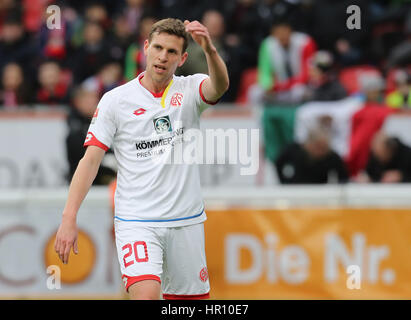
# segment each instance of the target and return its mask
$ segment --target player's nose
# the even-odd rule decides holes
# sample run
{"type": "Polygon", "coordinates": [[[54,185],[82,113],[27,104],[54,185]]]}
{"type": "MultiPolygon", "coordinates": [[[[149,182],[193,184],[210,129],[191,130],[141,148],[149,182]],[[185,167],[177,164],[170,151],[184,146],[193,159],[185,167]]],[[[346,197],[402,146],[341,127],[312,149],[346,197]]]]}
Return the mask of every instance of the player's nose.
{"type": "Polygon", "coordinates": [[[159,57],[160,61],[164,62],[168,60],[167,52],[166,50],[162,50],[159,55],[159,57]]]}

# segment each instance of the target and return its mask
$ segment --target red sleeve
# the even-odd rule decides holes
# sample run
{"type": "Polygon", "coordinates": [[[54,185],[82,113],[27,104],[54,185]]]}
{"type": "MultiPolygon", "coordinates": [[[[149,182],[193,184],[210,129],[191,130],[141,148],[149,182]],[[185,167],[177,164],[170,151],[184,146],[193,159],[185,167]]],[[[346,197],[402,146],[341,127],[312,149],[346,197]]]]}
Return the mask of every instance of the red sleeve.
{"type": "Polygon", "coordinates": [[[199,93],[201,98],[205,103],[210,105],[214,105],[218,103],[220,99],[216,100],[218,101],[213,102],[207,101],[203,95],[202,91],[202,87],[203,83],[206,79],[203,79],[205,80],[202,80],[199,86],[199,93]]]}
{"type": "Polygon", "coordinates": [[[92,132],[88,132],[83,146],[85,147],[90,146],[95,146],[99,147],[105,151],[107,151],[109,148],[98,140],[94,135],[92,132]]]}

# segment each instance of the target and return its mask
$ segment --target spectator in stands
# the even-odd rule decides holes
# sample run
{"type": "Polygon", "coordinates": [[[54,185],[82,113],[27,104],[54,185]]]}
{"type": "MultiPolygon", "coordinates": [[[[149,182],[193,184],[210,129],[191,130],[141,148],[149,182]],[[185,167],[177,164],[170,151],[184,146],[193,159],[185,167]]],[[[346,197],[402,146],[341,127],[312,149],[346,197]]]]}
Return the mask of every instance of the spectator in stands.
{"type": "Polygon", "coordinates": [[[368,0],[357,0],[354,2],[350,0],[341,0],[337,1],[331,0],[317,0],[312,2],[312,8],[309,15],[311,19],[311,26],[308,32],[316,39],[319,49],[329,50],[333,53],[337,64],[342,67],[359,64],[367,61],[370,40],[372,38],[370,34],[371,26],[368,0]],[[347,27],[347,19],[351,16],[347,13],[347,9],[352,3],[360,8],[360,23],[361,25],[359,29],[349,30],[347,27]]]}
{"type": "Polygon", "coordinates": [[[145,0],[126,0],[126,6],[124,10],[124,12],[128,26],[128,27],[133,33],[137,33],[138,29],[138,25],[139,26],[141,21],[140,21],[143,17],[145,9],[145,0]]]}
{"type": "Polygon", "coordinates": [[[304,92],[309,78],[309,63],[316,50],[316,45],[313,39],[306,34],[294,31],[290,23],[285,20],[276,20],[271,27],[271,34],[262,43],[259,50],[258,71],[258,80],[263,89],[274,94],[276,100],[291,102],[300,101],[303,97],[304,92]]]}
{"type": "Polygon", "coordinates": [[[342,99],[348,95],[347,92],[333,72],[333,58],[330,52],[326,51],[317,51],[315,54],[310,64],[309,75],[309,81],[307,85],[304,100],[319,101],[334,101],[342,99]]]}
{"type": "Polygon", "coordinates": [[[363,106],[351,116],[349,147],[349,151],[345,158],[345,162],[349,171],[350,176],[354,177],[365,168],[368,162],[369,155],[369,151],[373,137],[382,127],[388,116],[392,114],[394,110],[386,106],[383,98],[384,80],[379,74],[371,73],[366,73],[360,77],[360,87],[364,98],[363,106]]]}
{"type": "Polygon", "coordinates": [[[379,132],[374,137],[372,142],[369,160],[365,172],[361,173],[356,180],[358,182],[373,182],[390,183],[411,182],[411,147],[404,145],[398,138],[387,136],[384,132],[379,132]]]}
{"type": "Polygon", "coordinates": [[[380,75],[372,73],[366,73],[361,75],[359,79],[361,93],[363,94],[365,101],[365,106],[384,106],[384,93],[383,91],[385,87],[385,81],[380,75]]]}
{"type": "MultiPolygon", "coordinates": [[[[224,19],[221,13],[215,10],[211,10],[205,12],[202,18],[201,23],[206,26],[209,32],[211,38],[217,50],[222,57],[226,58],[225,49],[224,38],[223,38],[225,30],[224,19]]],[[[179,73],[185,75],[193,74],[198,73],[208,73],[208,68],[204,53],[201,47],[191,40],[187,48],[188,58],[182,67],[179,68],[179,73]]]]}
{"type": "Polygon", "coordinates": [[[46,61],[39,66],[38,73],[38,79],[39,87],[36,92],[36,103],[41,104],[52,106],[65,104],[68,102],[69,94],[69,87],[67,83],[62,79],[62,71],[58,63],[53,61],[46,61]]]}
{"type": "MultiPolygon", "coordinates": [[[[147,4],[151,4],[155,3],[156,5],[154,9],[159,18],[173,17],[179,19],[183,21],[186,19],[190,21],[197,20],[201,20],[203,13],[209,10],[213,9],[218,10],[223,13],[229,10],[226,9],[231,8],[236,4],[236,0],[229,1],[213,0],[206,0],[208,1],[200,0],[157,0],[155,1],[146,1],[147,4]]],[[[225,16],[226,20],[229,19],[225,16]]]]}
{"type": "MultiPolygon", "coordinates": [[[[66,141],[66,147],[69,166],[69,171],[67,181],[71,181],[72,177],[79,162],[84,155],[84,151],[83,144],[86,138],[89,126],[95,112],[99,99],[97,92],[88,90],[82,87],[77,87],[73,92],[70,111],[67,120],[69,131],[66,141]]],[[[110,183],[115,176],[114,170],[104,165],[99,169],[96,179],[93,184],[98,185],[105,185],[110,183]]]]}
{"type": "Polygon", "coordinates": [[[85,20],[88,21],[95,22],[102,26],[105,30],[106,32],[111,26],[111,20],[106,8],[101,2],[97,1],[89,1],[87,7],[86,6],[84,17],[85,15],[85,20]]]}
{"type": "Polygon", "coordinates": [[[225,21],[227,21],[226,30],[228,41],[232,42],[232,45],[236,46],[238,53],[241,57],[241,63],[244,69],[256,66],[257,62],[256,52],[257,52],[261,42],[264,38],[265,32],[261,31],[262,22],[258,10],[258,0],[236,0],[232,1],[228,1],[227,7],[232,6],[227,12],[225,16],[225,21]]]}
{"type": "Polygon", "coordinates": [[[409,4],[403,1],[390,0],[392,1],[369,1],[370,14],[370,18],[372,22],[372,25],[370,30],[372,35],[370,44],[371,54],[367,54],[367,62],[373,61],[385,63],[387,62],[386,60],[393,48],[400,44],[404,39],[404,31],[407,27],[404,28],[404,21],[407,15],[409,4]]]}
{"type": "Polygon", "coordinates": [[[6,1],[0,1],[0,33],[3,26],[3,24],[6,20],[11,18],[13,19],[22,20],[22,7],[20,3],[19,4],[17,0],[10,0],[6,1]]]}
{"type": "Polygon", "coordinates": [[[14,63],[9,63],[2,69],[2,74],[0,92],[0,107],[7,110],[11,110],[16,109],[20,106],[25,105],[31,103],[32,92],[30,91],[30,87],[24,80],[24,76],[22,68],[18,64],[14,63]]]}
{"type": "Polygon", "coordinates": [[[68,53],[68,45],[70,38],[69,25],[63,15],[61,15],[60,22],[60,28],[50,29],[47,25],[47,20],[53,12],[51,11],[45,15],[44,20],[41,26],[39,34],[40,49],[42,54],[43,58],[52,59],[63,61],[66,57],[68,53]]]}
{"type": "MultiPolygon", "coordinates": [[[[18,6],[23,8],[23,12],[22,19],[25,29],[28,33],[33,34],[37,33],[40,29],[42,22],[42,17],[44,16],[44,12],[46,12],[46,8],[48,4],[46,1],[40,0],[18,0],[18,6]]],[[[8,2],[14,2],[9,0],[8,0],[8,2]]],[[[6,0],[2,2],[7,2],[6,0]]]]}
{"type": "Polygon", "coordinates": [[[72,23],[73,34],[72,35],[72,43],[75,48],[80,47],[84,42],[84,29],[88,22],[93,22],[101,26],[104,33],[108,32],[111,27],[111,20],[106,8],[103,3],[101,3],[98,1],[90,1],[92,2],[87,2],[82,15],[80,11],[79,14],[76,18],[72,23]]]}
{"type": "Polygon", "coordinates": [[[151,26],[155,23],[157,19],[152,16],[148,15],[141,18],[138,30],[138,34],[135,41],[129,46],[126,52],[125,61],[125,68],[124,75],[126,80],[128,81],[133,79],[139,74],[145,70],[146,64],[145,56],[143,51],[144,45],[144,40],[148,39],[151,28],[151,26]]]}
{"type": "Polygon", "coordinates": [[[272,22],[273,21],[278,18],[284,19],[289,13],[290,9],[296,5],[285,0],[263,0],[258,3],[258,13],[260,20],[260,25],[262,29],[262,33],[266,35],[271,26],[272,22]]]}
{"type": "Polygon", "coordinates": [[[129,26],[124,15],[119,15],[114,18],[113,22],[113,26],[109,33],[108,40],[109,45],[111,53],[110,54],[114,59],[123,64],[125,59],[127,49],[133,41],[134,35],[133,37],[132,31],[129,26]]]}
{"type": "Polygon", "coordinates": [[[258,2],[258,6],[259,24],[261,27],[261,33],[265,37],[270,29],[272,22],[277,19],[284,19],[286,18],[292,20],[292,23],[297,30],[305,30],[308,34],[309,26],[309,21],[311,14],[310,9],[311,11],[312,1],[304,1],[296,0],[298,1],[282,0],[262,0],[258,2]]]}
{"type": "Polygon", "coordinates": [[[116,87],[124,83],[122,73],[122,68],[119,62],[113,61],[104,65],[97,75],[90,77],[83,82],[82,85],[86,90],[96,92],[100,99],[103,94],[116,87]]]}
{"type": "Polygon", "coordinates": [[[405,70],[397,70],[394,76],[395,90],[391,92],[387,95],[385,100],[387,105],[392,108],[400,109],[404,108],[409,109],[411,108],[411,75],[405,70]]]}
{"type": "Polygon", "coordinates": [[[397,67],[403,67],[407,65],[411,64],[411,10],[409,10],[404,24],[404,33],[401,38],[402,42],[398,43],[396,46],[392,47],[387,58],[386,64],[386,68],[389,69],[397,67]]]}
{"type": "MultiPolygon", "coordinates": [[[[242,62],[238,59],[240,58],[237,53],[238,49],[236,46],[232,46],[226,39],[224,18],[222,14],[215,10],[209,10],[204,13],[201,22],[208,30],[210,36],[218,52],[225,62],[227,67],[230,78],[230,87],[220,101],[232,102],[236,99],[238,87],[243,67],[242,62]]],[[[187,48],[188,58],[182,67],[178,68],[178,75],[188,75],[198,73],[208,74],[208,67],[204,53],[201,47],[191,40],[187,48]]]]}
{"type": "Polygon", "coordinates": [[[22,68],[24,74],[32,74],[35,70],[33,65],[38,55],[38,51],[34,43],[24,29],[21,21],[11,17],[5,21],[2,28],[0,38],[0,70],[9,62],[17,62],[22,68]]]}
{"type": "Polygon", "coordinates": [[[110,54],[110,49],[105,39],[104,29],[96,22],[87,22],[84,28],[84,43],[74,53],[71,63],[72,69],[74,73],[74,80],[76,84],[97,73],[105,63],[111,59],[110,54]]]}
{"type": "Polygon", "coordinates": [[[286,184],[319,184],[332,182],[341,183],[348,181],[348,174],[343,161],[339,155],[330,148],[328,130],[319,127],[310,130],[306,140],[303,144],[294,143],[286,147],[275,162],[277,173],[281,183],[286,184]]]}

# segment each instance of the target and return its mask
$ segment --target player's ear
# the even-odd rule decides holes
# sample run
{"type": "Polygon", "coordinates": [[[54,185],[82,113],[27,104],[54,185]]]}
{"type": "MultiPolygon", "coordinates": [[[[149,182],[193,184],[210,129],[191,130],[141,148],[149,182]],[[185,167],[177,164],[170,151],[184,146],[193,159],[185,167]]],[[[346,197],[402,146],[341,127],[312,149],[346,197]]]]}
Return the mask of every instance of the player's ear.
{"type": "Polygon", "coordinates": [[[147,38],[144,42],[144,54],[147,55],[147,51],[149,46],[149,42],[147,38]]]}
{"type": "Polygon", "coordinates": [[[188,53],[187,52],[183,52],[185,53],[183,54],[180,62],[178,66],[179,67],[180,67],[184,64],[188,57],[188,53]]]}

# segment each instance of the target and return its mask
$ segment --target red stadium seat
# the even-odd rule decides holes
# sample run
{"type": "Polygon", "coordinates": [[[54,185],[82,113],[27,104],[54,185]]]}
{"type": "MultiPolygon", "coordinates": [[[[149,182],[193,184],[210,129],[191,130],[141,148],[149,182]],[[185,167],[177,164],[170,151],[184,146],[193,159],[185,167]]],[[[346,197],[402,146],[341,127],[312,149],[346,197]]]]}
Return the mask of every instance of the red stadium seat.
{"type": "Polygon", "coordinates": [[[248,101],[247,96],[248,90],[252,85],[257,83],[257,68],[250,68],[243,71],[241,78],[237,96],[236,101],[236,103],[242,104],[246,104],[248,101]]]}
{"type": "Polygon", "coordinates": [[[340,81],[350,95],[360,91],[361,87],[360,86],[360,77],[365,74],[376,74],[381,75],[381,72],[376,68],[372,66],[366,65],[362,65],[358,66],[348,67],[340,71],[339,78],[340,81]]]}

